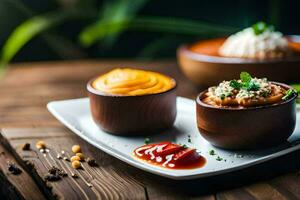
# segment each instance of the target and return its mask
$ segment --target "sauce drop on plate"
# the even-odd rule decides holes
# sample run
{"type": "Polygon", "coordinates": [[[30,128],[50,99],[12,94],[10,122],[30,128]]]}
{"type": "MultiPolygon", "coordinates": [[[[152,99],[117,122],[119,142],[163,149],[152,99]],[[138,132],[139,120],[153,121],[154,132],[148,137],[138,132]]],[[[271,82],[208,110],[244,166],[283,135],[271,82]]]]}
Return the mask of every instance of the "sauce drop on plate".
{"type": "Polygon", "coordinates": [[[171,169],[191,169],[203,167],[206,161],[205,158],[198,153],[195,149],[183,147],[183,146],[169,142],[162,142],[160,143],[144,145],[135,149],[133,153],[135,157],[148,163],[158,166],[171,169]]]}

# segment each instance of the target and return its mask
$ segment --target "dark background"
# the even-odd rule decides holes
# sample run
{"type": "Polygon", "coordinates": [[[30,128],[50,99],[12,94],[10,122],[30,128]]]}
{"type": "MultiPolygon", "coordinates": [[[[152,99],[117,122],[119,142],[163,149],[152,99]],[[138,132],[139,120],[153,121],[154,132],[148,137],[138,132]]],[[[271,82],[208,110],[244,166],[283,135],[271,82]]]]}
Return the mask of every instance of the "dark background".
{"type": "MultiPolygon", "coordinates": [[[[46,32],[55,33],[57,37],[65,38],[69,42],[75,47],[69,55],[61,55],[58,50],[43,39],[42,35],[36,36],[23,47],[16,55],[12,61],[21,61],[56,60],[67,59],[94,58],[109,57],[128,57],[141,59],[166,58],[175,57],[176,49],[179,44],[194,41],[200,39],[212,37],[210,34],[202,36],[170,33],[162,33],[158,31],[123,31],[116,40],[109,45],[105,45],[101,41],[94,44],[89,47],[84,47],[78,43],[78,35],[81,30],[88,25],[96,21],[97,18],[83,20],[81,19],[69,20],[58,26],[45,31],[46,32]]],[[[223,25],[235,27],[239,29],[249,26],[254,23],[261,20],[275,25],[276,29],[286,34],[300,34],[300,1],[294,0],[253,0],[249,1],[235,0],[220,1],[214,0],[150,0],[145,3],[137,13],[135,17],[142,16],[162,16],[182,18],[192,20],[196,20],[223,25]]],[[[0,0],[0,42],[2,46],[14,29],[24,21],[34,16],[58,9],[69,3],[70,4],[77,0],[0,0]]],[[[104,1],[94,0],[93,6],[100,16],[104,1]]],[[[128,1],[129,4],[134,4],[134,1],[128,1]]]]}

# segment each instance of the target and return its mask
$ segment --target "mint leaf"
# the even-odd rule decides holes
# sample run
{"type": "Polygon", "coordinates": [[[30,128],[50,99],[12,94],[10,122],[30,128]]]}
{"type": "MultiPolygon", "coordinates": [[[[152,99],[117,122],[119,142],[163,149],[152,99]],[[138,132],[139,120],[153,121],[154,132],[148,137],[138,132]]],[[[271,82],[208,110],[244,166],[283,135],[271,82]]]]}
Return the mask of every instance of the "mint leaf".
{"type": "Polygon", "coordinates": [[[251,80],[252,78],[250,74],[246,72],[241,72],[240,74],[240,78],[243,83],[244,84],[248,84],[251,80]]]}

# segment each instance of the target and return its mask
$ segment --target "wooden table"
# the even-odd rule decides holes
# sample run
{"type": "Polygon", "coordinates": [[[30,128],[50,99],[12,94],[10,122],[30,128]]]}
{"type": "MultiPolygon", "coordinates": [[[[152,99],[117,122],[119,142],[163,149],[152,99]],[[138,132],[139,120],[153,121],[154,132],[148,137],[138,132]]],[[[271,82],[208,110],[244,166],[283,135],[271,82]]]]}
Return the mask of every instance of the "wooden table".
{"type": "Polygon", "coordinates": [[[77,199],[93,199],[97,197],[101,199],[300,199],[300,177],[297,172],[300,168],[300,152],[296,152],[270,162],[228,174],[220,175],[216,177],[190,181],[174,181],[144,172],[128,165],[112,157],[88,144],[73,134],[55,119],[45,108],[48,101],[82,97],[86,96],[85,84],[90,78],[115,67],[127,66],[153,70],[165,73],[178,80],[178,95],[193,98],[201,90],[194,86],[182,76],[175,63],[171,61],[150,62],[116,61],[94,61],[56,62],[19,64],[13,65],[5,75],[0,84],[0,123],[1,129],[0,162],[0,199],[8,198],[31,199],[52,199],[56,198],[77,199]],[[45,157],[34,146],[36,142],[41,139],[45,141],[53,157],[55,157],[57,152],[64,150],[69,153],[73,144],[80,144],[85,155],[96,158],[99,167],[78,172],[80,177],[74,180],[70,175],[57,182],[45,182],[43,177],[49,168],[51,162],[71,173],[70,163],[63,160],[50,159],[50,155],[45,157]],[[22,170],[21,175],[13,175],[8,172],[7,161],[16,163],[22,170]],[[26,142],[31,143],[31,151],[22,151],[20,145],[26,142]],[[88,186],[86,182],[92,183],[92,187],[88,186]],[[91,176],[85,171],[90,171],[91,176]]]}

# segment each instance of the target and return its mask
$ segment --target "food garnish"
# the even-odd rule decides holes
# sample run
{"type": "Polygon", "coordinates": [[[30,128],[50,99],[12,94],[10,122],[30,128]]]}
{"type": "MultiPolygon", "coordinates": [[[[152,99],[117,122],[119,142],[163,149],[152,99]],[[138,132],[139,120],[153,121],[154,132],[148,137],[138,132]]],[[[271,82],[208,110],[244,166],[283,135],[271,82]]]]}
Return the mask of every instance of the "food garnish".
{"type": "Polygon", "coordinates": [[[286,89],[269,81],[265,78],[253,78],[249,73],[245,72],[240,72],[240,79],[238,80],[223,81],[217,86],[210,87],[205,95],[207,96],[203,101],[209,104],[218,106],[242,106],[247,107],[261,105],[276,103],[286,99],[288,97],[290,97],[293,92],[291,91],[286,94],[286,89]]]}
{"type": "Polygon", "coordinates": [[[210,150],[209,153],[211,155],[216,155],[215,151],[214,150],[210,150]]]}
{"type": "Polygon", "coordinates": [[[218,161],[222,161],[224,159],[219,156],[217,156],[216,160],[218,161]]]}
{"type": "Polygon", "coordinates": [[[44,141],[41,140],[36,143],[36,148],[40,150],[41,149],[45,149],[46,147],[46,145],[44,141]]]}
{"type": "Polygon", "coordinates": [[[95,159],[91,158],[87,158],[87,162],[89,166],[93,167],[97,167],[98,165],[95,159]]]}
{"type": "Polygon", "coordinates": [[[21,147],[23,151],[27,151],[30,150],[30,143],[24,143],[21,147]]]}
{"type": "Polygon", "coordinates": [[[181,145],[169,142],[162,142],[160,143],[144,145],[135,149],[133,153],[135,157],[141,160],[145,161],[150,164],[166,168],[173,169],[192,169],[196,168],[201,167],[205,164],[205,158],[200,155],[195,149],[181,146],[181,145]]]}
{"type": "Polygon", "coordinates": [[[259,22],[258,22],[252,25],[252,28],[255,34],[258,35],[259,35],[265,32],[266,31],[274,31],[274,26],[266,24],[266,23],[261,21],[259,22]]]}
{"type": "Polygon", "coordinates": [[[247,28],[228,37],[221,47],[219,49],[219,55],[227,57],[247,58],[254,59],[269,59],[286,57],[292,55],[292,50],[289,45],[288,40],[279,32],[274,30],[274,27],[263,22],[259,22],[247,28]]]}
{"type": "Polygon", "coordinates": [[[62,170],[54,166],[52,166],[48,171],[48,172],[49,173],[45,174],[44,179],[48,181],[57,181],[61,179],[63,177],[68,176],[68,174],[62,170]]]}
{"type": "Polygon", "coordinates": [[[150,138],[145,138],[144,141],[145,144],[149,144],[150,142],[150,138]]]}
{"type": "Polygon", "coordinates": [[[80,160],[81,162],[85,160],[85,158],[83,154],[84,153],[76,153],[75,155],[80,158],[80,160]]]}
{"type": "Polygon", "coordinates": [[[81,160],[79,156],[72,156],[70,160],[72,161],[70,162],[79,161],[81,160]]]}
{"type": "Polygon", "coordinates": [[[80,153],[81,151],[81,147],[78,145],[73,145],[72,148],[72,152],[76,154],[76,153],[80,153]]]}
{"type": "Polygon", "coordinates": [[[191,136],[192,135],[188,135],[188,142],[191,143],[192,143],[191,136]]]}
{"type": "Polygon", "coordinates": [[[12,174],[15,175],[21,174],[22,172],[22,171],[15,163],[9,162],[7,164],[8,171],[12,174]]]}
{"type": "Polygon", "coordinates": [[[283,100],[287,100],[291,98],[294,94],[297,94],[297,91],[294,89],[290,89],[286,91],[285,96],[282,97],[283,100]]]}
{"type": "Polygon", "coordinates": [[[62,156],[58,153],[56,157],[58,159],[62,159],[62,156]]]}
{"type": "Polygon", "coordinates": [[[74,169],[78,169],[82,168],[81,163],[80,161],[76,160],[74,160],[71,164],[74,169]]]}

